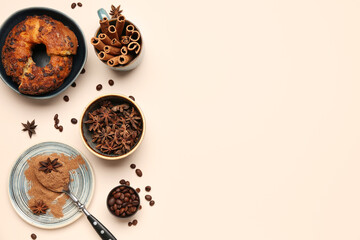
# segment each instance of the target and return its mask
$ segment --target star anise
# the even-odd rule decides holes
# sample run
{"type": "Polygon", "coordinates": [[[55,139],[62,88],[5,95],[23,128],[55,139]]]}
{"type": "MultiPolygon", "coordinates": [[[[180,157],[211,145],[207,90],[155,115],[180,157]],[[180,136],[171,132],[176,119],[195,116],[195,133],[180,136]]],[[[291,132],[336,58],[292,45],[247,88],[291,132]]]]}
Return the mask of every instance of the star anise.
{"type": "Polygon", "coordinates": [[[45,214],[47,209],[48,209],[48,206],[41,200],[39,200],[34,203],[36,204],[30,207],[30,208],[34,214],[38,215],[43,214],[45,214]]]}
{"type": "Polygon", "coordinates": [[[88,120],[83,123],[90,124],[91,124],[89,128],[89,131],[96,131],[100,126],[101,119],[100,118],[96,113],[91,113],[87,114],[89,115],[89,120],[88,120]]]}
{"type": "Polygon", "coordinates": [[[104,143],[106,141],[111,140],[112,137],[115,133],[111,127],[107,126],[105,127],[107,128],[102,128],[100,132],[99,130],[99,141],[97,142],[104,143]]]}
{"type": "Polygon", "coordinates": [[[138,129],[138,125],[140,125],[139,119],[140,121],[141,119],[141,118],[137,111],[136,112],[134,108],[133,107],[131,113],[127,112],[125,112],[126,120],[127,122],[131,123],[131,125],[134,129],[138,129]]]}
{"type": "Polygon", "coordinates": [[[99,117],[100,117],[100,121],[104,121],[106,125],[109,125],[109,121],[111,121],[115,116],[109,108],[105,107],[101,107],[99,117]]]}
{"type": "Polygon", "coordinates": [[[105,153],[111,153],[119,149],[119,146],[115,144],[114,145],[114,141],[108,142],[110,141],[106,141],[104,145],[101,146],[101,150],[105,153]]]}
{"type": "Polygon", "coordinates": [[[120,5],[117,7],[116,8],[113,4],[111,7],[110,14],[112,18],[116,18],[120,16],[123,10],[120,10],[120,5]]]}
{"type": "Polygon", "coordinates": [[[37,170],[42,171],[44,171],[46,173],[51,173],[53,171],[58,172],[57,168],[61,167],[62,165],[62,164],[58,162],[58,158],[56,158],[53,160],[52,160],[48,157],[46,161],[40,161],[40,168],[37,170]]]}
{"type": "Polygon", "coordinates": [[[36,134],[35,129],[38,126],[36,125],[35,124],[35,120],[34,120],[30,123],[28,120],[26,124],[22,123],[22,124],[24,128],[24,129],[21,130],[23,131],[28,131],[29,137],[31,138],[33,134],[36,134]]]}

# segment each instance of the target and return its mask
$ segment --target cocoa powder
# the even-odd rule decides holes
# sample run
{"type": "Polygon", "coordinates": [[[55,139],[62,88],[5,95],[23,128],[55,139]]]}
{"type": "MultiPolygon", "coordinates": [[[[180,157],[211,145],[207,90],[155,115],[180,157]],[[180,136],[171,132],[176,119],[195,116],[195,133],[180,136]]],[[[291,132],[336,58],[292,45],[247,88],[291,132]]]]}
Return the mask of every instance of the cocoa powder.
{"type": "Polygon", "coordinates": [[[60,218],[63,217],[62,209],[66,201],[69,197],[63,193],[57,193],[49,190],[42,185],[40,181],[43,183],[47,181],[46,186],[52,189],[56,188],[60,188],[73,179],[68,179],[69,171],[75,171],[80,165],[85,163],[81,156],[79,155],[73,158],[72,158],[63,154],[54,153],[49,155],[38,155],[34,157],[27,160],[29,166],[27,170],[25,170],[25,176],[30,184],[30,188],[28,192],[29,196],[31,197],[28,202],[29,207],[35,204],[35,201],[42,200],[49,208],[50,213],[56,218],[60,218]],[[45,173],[38,170],[40,166],[39,161],[45,161],[49,156],[51,159],[58,158],[63,165],[58,169],[62,171],[47,173],[49,174],[53,174],[58,181],[51,180],[51,175],[46,176],[45,173]]]}

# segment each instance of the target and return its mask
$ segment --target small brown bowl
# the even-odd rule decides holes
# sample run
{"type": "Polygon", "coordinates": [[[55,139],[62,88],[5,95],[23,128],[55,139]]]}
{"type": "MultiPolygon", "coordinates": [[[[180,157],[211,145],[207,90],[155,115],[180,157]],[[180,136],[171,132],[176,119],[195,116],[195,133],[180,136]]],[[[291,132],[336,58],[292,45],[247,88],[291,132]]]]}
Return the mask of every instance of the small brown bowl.
{"type": "MultiPolygon", "coordinates": [[[[110,213],[116,217],[123,218],[131,217],[131,216],[135,215],[138,210],[139,210],[140,202],[140,197],[139,195],[134,188],[131,187],[126,185],[121,185],[114,187],[109,193],[106,202],[107,207],[110,213]],[[136,199],[137,203],[138,204],[134,206],[130,203],[125,203],[124,200],[120,200],[119,198],[115,198],[116,194],[121,195],[120,191],[121,191],[122,188],[126,191],[125,189],[128,189],[129,194],[134,195],[138,198],[136,199]],[[134,211],[129,214],[126,214],[126,211],[121,208],[130,210],[128,209],[134,208],[134,211]],[[117,207],[117,213],[114,209],[114,206],[117,207]],[[124,212],[120,214],[123,210],[124,212]],[[120,205],[120,204],[124,204],[125,205],[120,205]]],[[[130,197],[129,197],[133,203],[134,200],[130,197]]]]}
{"type": "Polygon", "coordinates": [[[81,137],[84,143],[88,150],[96,156],[103,159],[108,160],[118,160],[126,157],[133,153],[139,146],[143,140],[145,132],[145,118],[143,113],[138,105],[130,98],[123,95],[113,94],[101,96],[92,101],[85,109],[82,115],[81,120],[80,129],[81,133],[81,137]],[[93,111],[98,108],[102,102],[107,100],[115,104],[127,103],[133,107],[139,112],[141,116],[142,126],[142,130],[141,135],[137,143],[132,147],[130,151],[122,155],[111,154],[107,154],[102,152],[96,148],[96,143],[92,142],[92,133],[88,130],[88,126],[84,122],[88,120],[88,113],[93,111]]]}

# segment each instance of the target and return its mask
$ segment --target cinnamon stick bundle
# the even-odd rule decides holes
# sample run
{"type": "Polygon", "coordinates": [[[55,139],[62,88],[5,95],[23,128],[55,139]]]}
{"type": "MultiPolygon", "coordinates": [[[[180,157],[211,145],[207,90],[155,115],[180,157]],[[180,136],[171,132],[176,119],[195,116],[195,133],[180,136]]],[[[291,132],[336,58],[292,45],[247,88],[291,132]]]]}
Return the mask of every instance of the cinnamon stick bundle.
{"type": "Polygon", "coordinates": [[[139,54],[141,47],[139,43],[137,42],[132,42],[130,43],[129,43],[127,47],[129,51],[132,51],[136,53],[137,54],[139,54]]]}
{"type": "Polygon", "coordinates": [[[125,17],[122,15],[121,15],[117,18],[116,23],[116,28],[119,35],[123,35],[122,34],[125,24],[125,17]]]}
{"type": "Polygon", "coordinates": [[[104,52],[108,54],[116,56],[116,55],[120,55],[121,53],[121,49],[116,47],[110,46],[105,46],[104,48],[104,52]]]}
{"type": "Polygon", "coordinates": [[[130,36],[130,40],[134,42],[136,42],[140,39],[141,35],[140,37],[140,32],[135,30],[134,30],[130,36]]]}
{"type": "Polygon", "coordinates": [[[98,38],[93,37],[91,40],[91,43],[97,50],[102,51],[104,50],[105,44],[98,38]]]}
{"type": "Polygon", "coordinates": [[[111,25],[108,27],[108,35],[110,39],[114,39],[114,38],[119,40],[119,37],[116,29],[115,26],[111,25]]]}
{"type": "Polygon", "coordinates": [[[117,47],[121,47],[122,45],[120,41],[117,39],[115,38],[111,40],[111,46],[117,47]]]}
{"type": "Polygon", "coordinates": [[[100,26],[101,32],[106,34],[108,32],[109,22],[107,18],[105,17],[101,20],[100,21],[100,26]]]}
{"type": "Polygon", "coordinates": [[[135,28],[134,25],[130,24],[126,27],[126,36],[130,36],[131,35],[134,30],[135,32],[135,28]]]}
{"type": "Polygon", "coordinates": [[[111,45],[111,40],[106,34],[102,33],[100,34],[99,34],[98,38],[106,45],[111,45]]]}
{"type": "Polygon", "coordinates": [[[97,55],[100,60],[105,61],[106,61],[114,57],[113,55],[108,54],[103,51],[101,51],[101,53],[100,51],[98,55],[97,55]]]}

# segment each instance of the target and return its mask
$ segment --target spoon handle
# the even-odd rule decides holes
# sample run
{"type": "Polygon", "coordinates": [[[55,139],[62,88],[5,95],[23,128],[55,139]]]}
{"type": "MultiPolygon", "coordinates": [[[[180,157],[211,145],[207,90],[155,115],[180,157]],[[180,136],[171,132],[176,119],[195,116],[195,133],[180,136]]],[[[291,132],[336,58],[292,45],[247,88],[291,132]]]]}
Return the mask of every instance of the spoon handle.
{"type": "Polygon", "coordinates": [[[106,240],[116,240],[116,239],[106,227],[92,215],[91,214],[87,216],[87,218],[92,225],[95,230],[101,238],[101,239],[106,240]]]}

